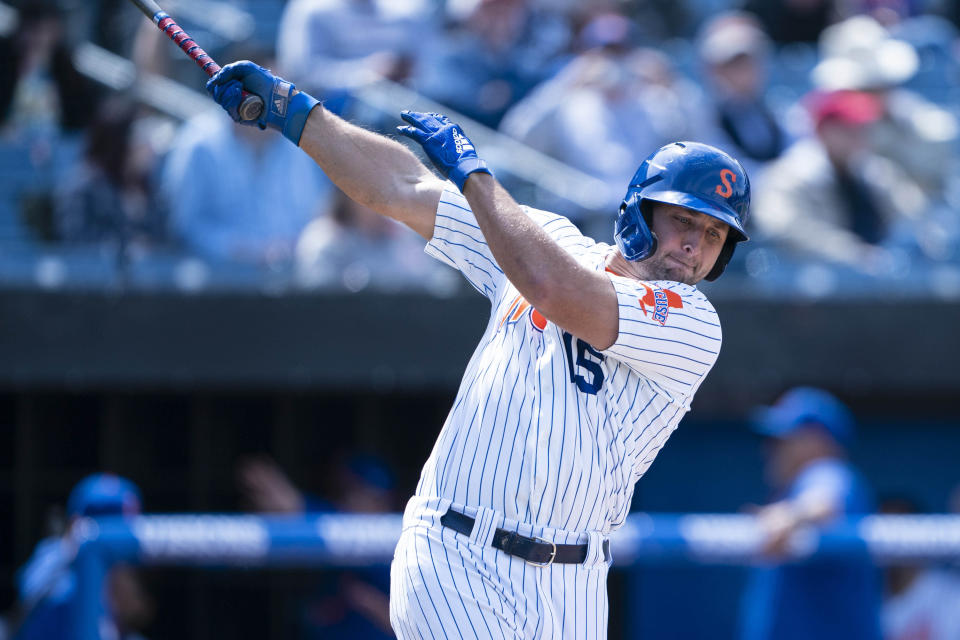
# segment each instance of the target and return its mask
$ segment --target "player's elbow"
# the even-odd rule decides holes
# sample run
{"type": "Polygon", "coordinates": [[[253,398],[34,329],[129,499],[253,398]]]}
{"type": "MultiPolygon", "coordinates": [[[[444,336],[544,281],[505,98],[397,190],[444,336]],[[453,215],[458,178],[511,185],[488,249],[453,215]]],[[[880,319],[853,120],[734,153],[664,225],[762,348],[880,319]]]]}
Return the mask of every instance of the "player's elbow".
{"type": "Polygon", "coordinates": [[[596,349],[605,350],[615,343],[619,334],[619,313],[615,298],[611,301],[604,296],[595,297],[565,283],[552,282],[541,286],[541,295],[529,301],[548,320],[588,343],[596,349]]]}
{"type": "Polygon", "coordinates": [[[411,219],[434,213],[438,204],[439,196],[443,189],[443,183],[432,174],[427,176],[411,175],[395,175],[386,183],[385,188],[364,192],[361,196],[364,201],[360,203],[381,214],[399,221],[409,223],[411,219]]]}
{"type": "Polygon", "coordinates": [[[548,273],[539,264],[531,263],[525,264],[521,261],[509,274],[511,280],[527,301],[536,309],[546,314],[562,306],[562,288],[554,276],[548,273]]]}

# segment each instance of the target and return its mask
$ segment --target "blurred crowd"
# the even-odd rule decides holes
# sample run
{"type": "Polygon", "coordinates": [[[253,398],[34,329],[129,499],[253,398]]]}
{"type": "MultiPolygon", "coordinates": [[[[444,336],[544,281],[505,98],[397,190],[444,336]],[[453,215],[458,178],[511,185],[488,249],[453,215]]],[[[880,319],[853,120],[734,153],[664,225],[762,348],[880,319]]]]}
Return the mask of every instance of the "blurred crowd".
{"type": "MultiPolygon", "coordinates": [[[[529,147],[604,185],[596,206],[588,207],[552,192],[535,167],[495,166],[499,176],[524,203],[564,212],[599,240],[610,241],[614,213],[639,162],[663,143],[686,139],[714,143],[742,161],[751,176],[754,202],[749,226],[755,249],[739,255],[733,269],[757,279],[776,278],[786,265],[817,264],[845,273],[906,281],[934,265],[960,265],[960,172],[958,168],[959,2],[943,0],[788,0],[730,3],[593,0],[582,2],[529,0],[246,0],[191,11],[189,3],[171,2],[169,9],[223,63],[247,57],[268,66],[324,100],[327,108],[382,131],[391,131],[396,116],[370,96],[396,83],[481,127],[529,147]],[[230,31],[228,17],[247,12],[274,18],[272,33],[230,31]]],[[[458,282],[427,258],[413,234],[344,198],[307,157],[279,136],[235,125],[200,95],[202,74],[129,4],[105,0],[90,6],[58,0],[33,0],[0,7],[0,166],[0,246],[82,247],[116,260],[120,268],[154,255],[194,256],[204,265],[241,265],[291,273],[298,287],[345,290],[423,288],[446,292],[458,282]],[[165,78],[192,88],[197,101],[157,107],[165,78]],[[126,85],[96,62],[102,50],[134,62],[126,85]]]]}

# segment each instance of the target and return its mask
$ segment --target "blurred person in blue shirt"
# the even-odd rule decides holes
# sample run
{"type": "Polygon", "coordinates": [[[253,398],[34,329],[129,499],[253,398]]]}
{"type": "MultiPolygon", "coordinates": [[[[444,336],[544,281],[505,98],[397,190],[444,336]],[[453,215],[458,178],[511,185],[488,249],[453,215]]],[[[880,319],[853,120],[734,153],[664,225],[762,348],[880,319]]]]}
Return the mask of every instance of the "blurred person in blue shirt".
{"type": "MultiPolygon", "coordinates": [[[[71,607],[77,592],[77,577],[72,566],[77,549],[72,534],[81,518],[121,515],[131,517],[140,514],[142,501],[139,489],[131,481],[111,474],[101,473],[86,477],[71,491],[67,504],[68,527],[64,535],[46,538],[39,543],[30,559],[18,572],[16,582],[20,620],[19,629],[12,635],[15,640],[49,640],[70,637],[72,632],[71,607]]],[[[129,566],[117,565],[110,569],[101,605],[99,629],[101,640],[133,640],[140,637],[136,631],[146,626],[153,617],[154,605],[152,598],[145,592],[135,573],[129,566]]]]}
{"type": "Polygon", "coordinates": [[[425,42],[440,36],[437,3],[426,0],[289,0],[283,11],[277,36],[278,64],[292,77],[296,77],[302,89],[321,92],[328,98],[332,92],[349,89],[383,77],[399,82],[406,81],[416,65],[419,50],[425,42]]]}
{"type": "Polygon", "coordinates": [[[769,563],[752,569],[742,603],[740,639],[747,640],[831,640],[880,640],[881,583],[878,570],[866,555],[831,561],[813,560],[800,563],[781,563],[795,534],[810,527],[828,527],[837,519],[870,513],[874,507],[870,488],[846,457],[854,434],[854,419],[848,408],[824,390],[800,386],[785,392],[773,406],[757,409],[753,428],[768,439],[766,474],[774,500],[756,513],[764,537],[764,551],[769,563]]]}
{"type": "Polygon", "coordinates": [[[191,251],[205,259],[222,262],[234,261],[261,266],[292,264],[295,246],[301,233],[311,220],[327,212],[333,186],[313,161],[278,134],[265,135],[253,127],[238,127],[215,111],[207,111],[188,121],[177,135],[167,157],[161,180],[161,188],[168,207],[172,232],[191,251]]]}

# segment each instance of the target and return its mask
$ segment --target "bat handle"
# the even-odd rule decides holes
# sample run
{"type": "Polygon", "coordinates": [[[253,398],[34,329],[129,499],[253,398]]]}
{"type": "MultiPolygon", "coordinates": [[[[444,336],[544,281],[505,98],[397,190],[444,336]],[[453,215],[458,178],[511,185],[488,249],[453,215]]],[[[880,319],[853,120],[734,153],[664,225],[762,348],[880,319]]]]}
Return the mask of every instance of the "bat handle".
{"type": "MultiPolygon", "coordinates": [[[[216,75],[222,68],[165,12],[161,11],[154,15],[153,19],[159,29],[178,45],[210,78],[216,75]]],[[[264,106],[263,100],[258,96],[244,91],[238,113],[242,121],[257,120],[263,112],[264,106]]]]}

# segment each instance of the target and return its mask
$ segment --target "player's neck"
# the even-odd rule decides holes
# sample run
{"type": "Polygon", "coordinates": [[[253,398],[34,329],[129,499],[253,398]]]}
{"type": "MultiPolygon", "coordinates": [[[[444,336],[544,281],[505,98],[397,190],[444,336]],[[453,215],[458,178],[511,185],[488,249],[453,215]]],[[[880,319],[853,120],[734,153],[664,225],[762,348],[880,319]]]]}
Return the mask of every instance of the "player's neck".
{"type": "Polygon", "coordinates": [[[616,275],[641,280],[646,279],[646,275],[641,268],[641,263],[627,261],[617,248],[612,248],[605,258],[605,268],[616,275]]]}

